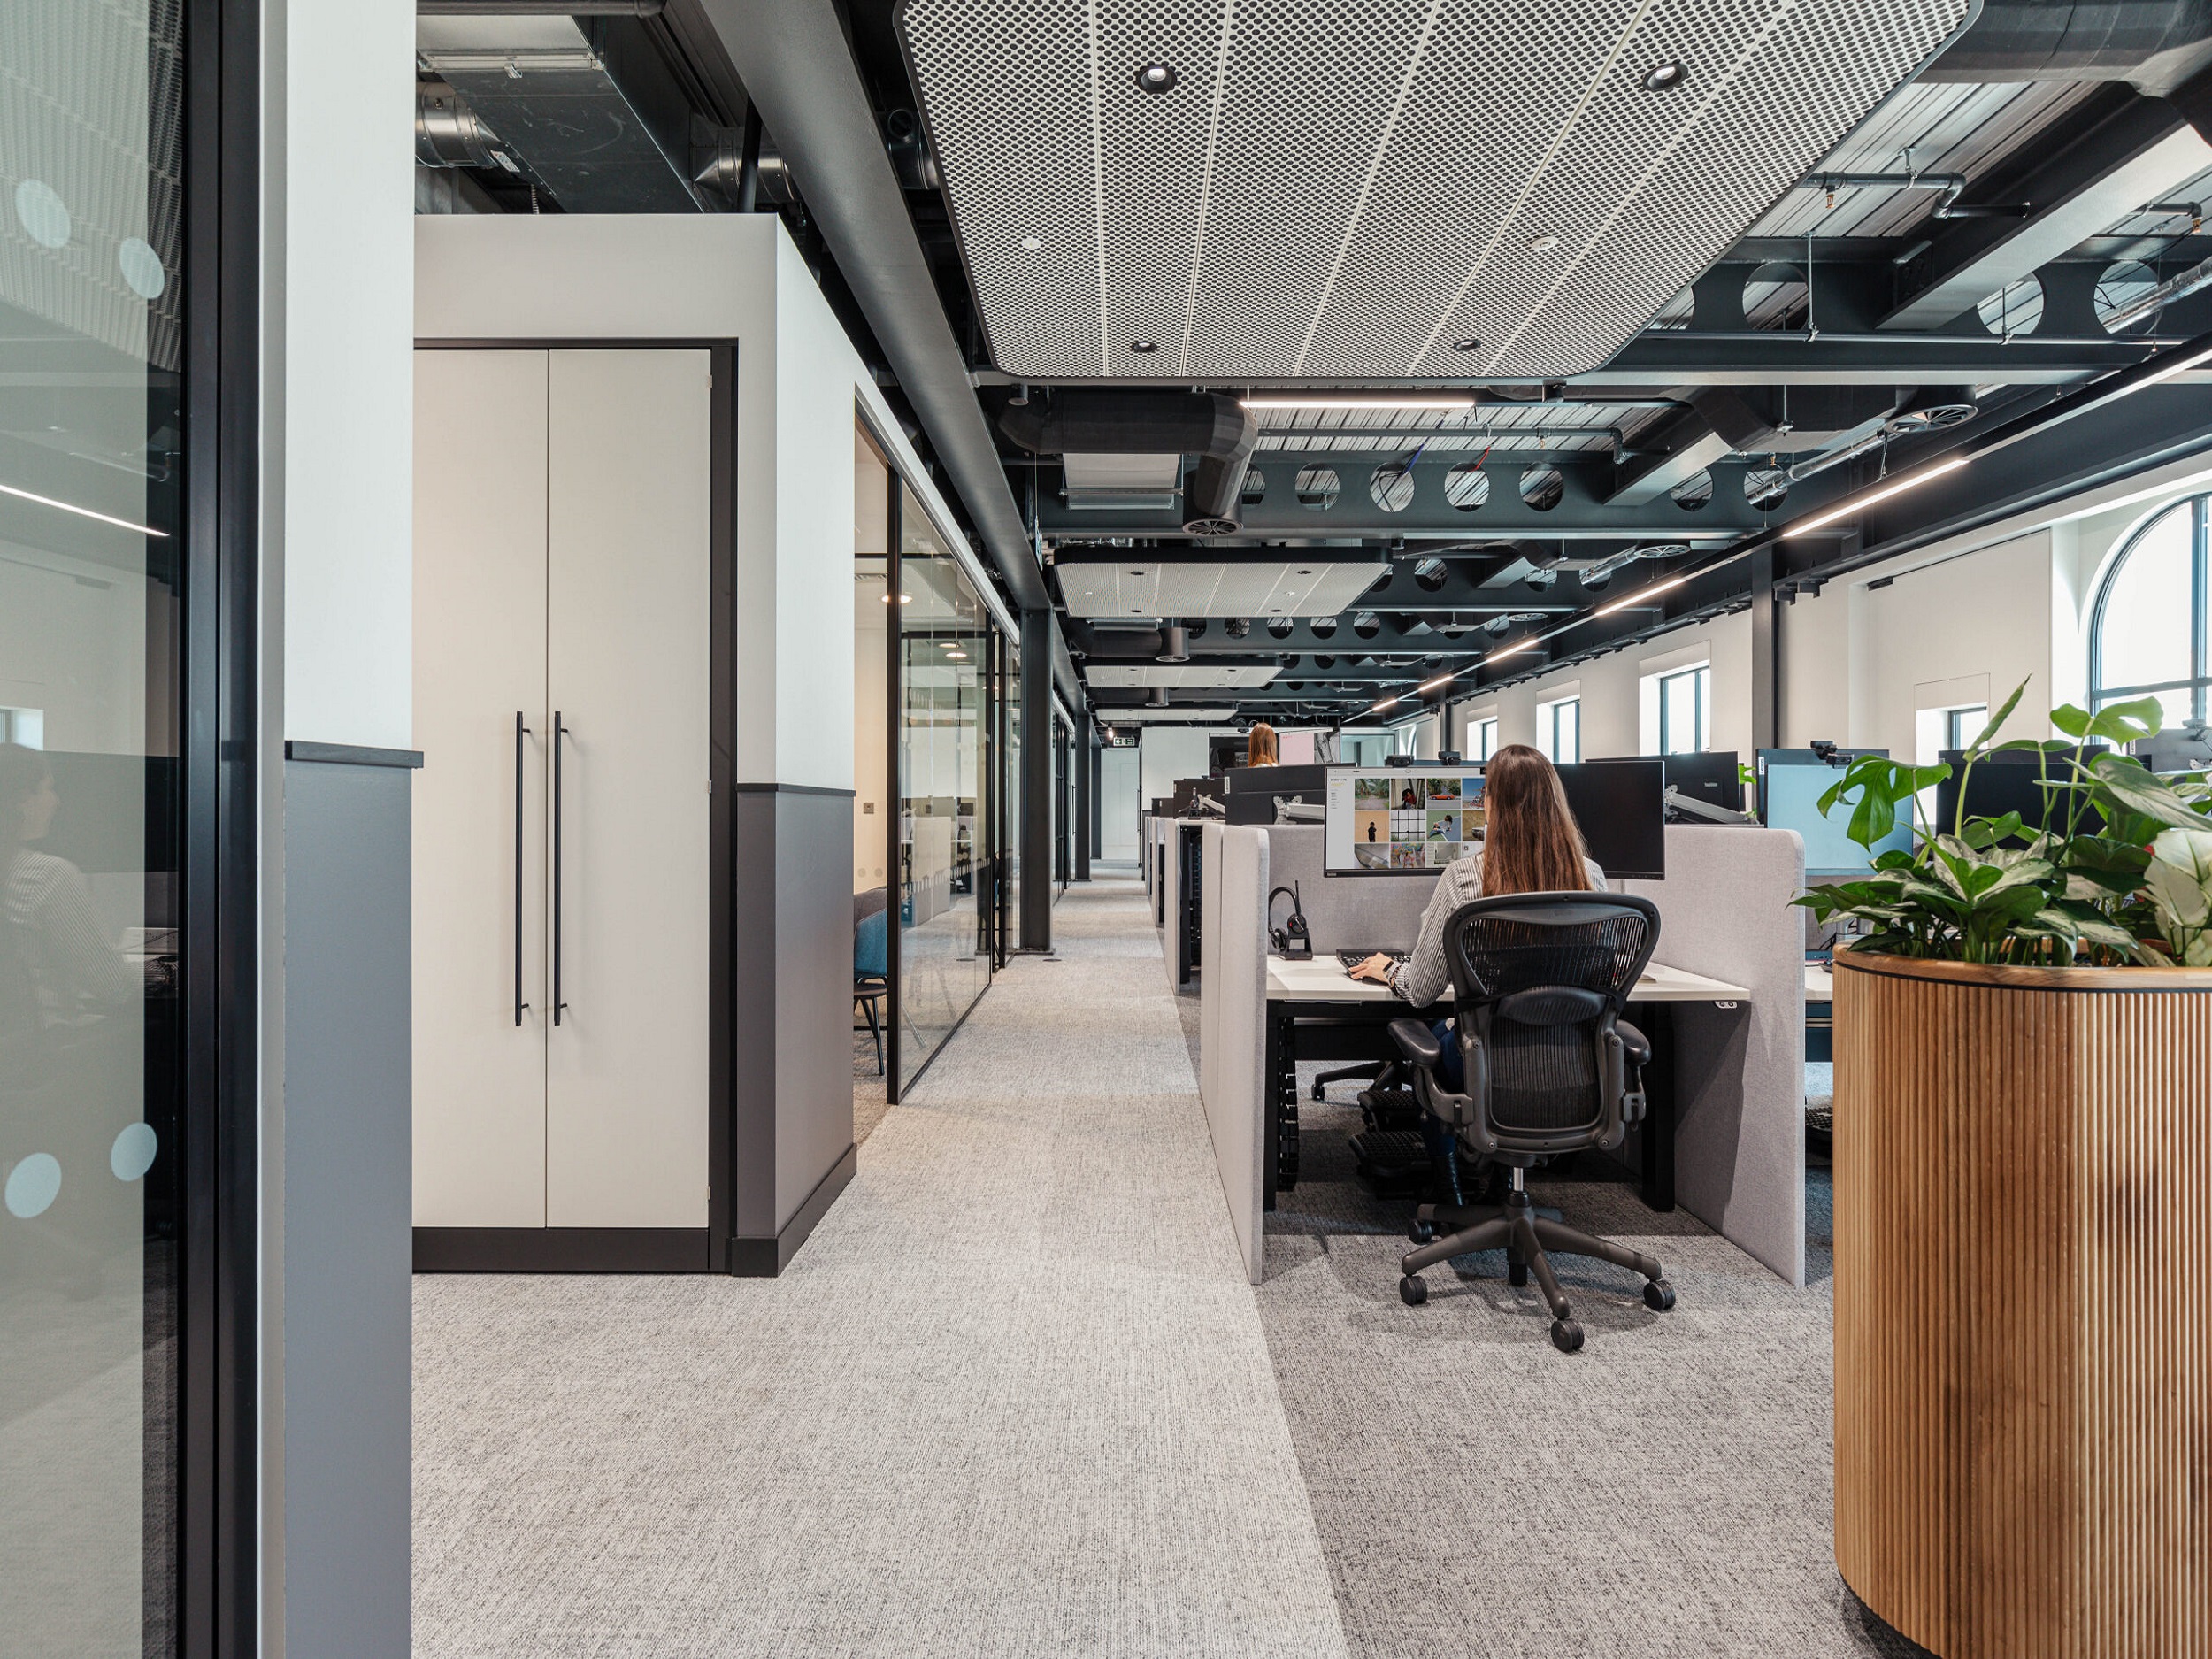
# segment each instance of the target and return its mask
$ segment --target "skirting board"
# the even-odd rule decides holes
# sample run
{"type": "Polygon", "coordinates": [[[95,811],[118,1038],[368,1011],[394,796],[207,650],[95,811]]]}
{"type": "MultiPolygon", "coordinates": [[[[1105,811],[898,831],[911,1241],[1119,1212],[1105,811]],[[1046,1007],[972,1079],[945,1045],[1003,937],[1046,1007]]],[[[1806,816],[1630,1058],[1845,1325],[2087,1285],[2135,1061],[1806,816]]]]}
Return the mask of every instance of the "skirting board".
{"type": "Polygon", "coordinates": [[[572,1273],[693,1273],[710,1271],[710,1232],[705,1228],[525,1228],[417,1227],[413,1231],[413,1268],[416,1272],[572,1273]]]}
{"type": "Polygon", "coordinates": [[[775,1237],[737,1237],[730,1240],[727,1271],[734,1277],[775,1277],[780,1274],[857,1171],[857,1146],[849,1148],[775,1237]]]}

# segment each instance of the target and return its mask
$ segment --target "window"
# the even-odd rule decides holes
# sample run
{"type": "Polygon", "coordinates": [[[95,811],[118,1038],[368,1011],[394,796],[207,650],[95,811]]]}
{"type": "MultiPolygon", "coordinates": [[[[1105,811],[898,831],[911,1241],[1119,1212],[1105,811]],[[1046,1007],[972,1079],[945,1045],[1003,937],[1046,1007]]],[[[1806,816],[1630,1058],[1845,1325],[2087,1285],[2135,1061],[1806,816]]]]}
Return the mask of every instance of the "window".
{"type": "Polygon", "coordinates": [[[1580,762],[1579,720],[1579,695],[1538,705],[1538,748],[1557,765],[1580,762]]]}
{"type": "Polygon", "coordinates": [[[1943,711],[1945,723],[1945,750],[1964,751],[1987,724],[1989,711],[1985,703],[1949,709],[1943,711]]]}
{"type": "Polygon", "coordinates": [[[2168,726],[2206,719],[2208,683],[2212,681],[2207,650],[2208,498],[2201,496],[2171,505],[2133,534],[2100,588],[2093,611],[2089,648],[2092,707],[2151,695],[2161,698],[2168,726]]]}
{"type": "Polygon", "coordinates": [[[1474,764],[1486,764],[1495,753],[1497,748],[1498,719],[1494,715],[1477,719],[1471,724],[1467,735],[1467,763],[1474,764]]]}
{"type": "Polygon", "coordinates": [[[1701,753],[1709,746],[1710,696],[1710,664],[1704,664],[1661,676],[1658,687],[1662,755],[1681,755],[1701,753]]]}

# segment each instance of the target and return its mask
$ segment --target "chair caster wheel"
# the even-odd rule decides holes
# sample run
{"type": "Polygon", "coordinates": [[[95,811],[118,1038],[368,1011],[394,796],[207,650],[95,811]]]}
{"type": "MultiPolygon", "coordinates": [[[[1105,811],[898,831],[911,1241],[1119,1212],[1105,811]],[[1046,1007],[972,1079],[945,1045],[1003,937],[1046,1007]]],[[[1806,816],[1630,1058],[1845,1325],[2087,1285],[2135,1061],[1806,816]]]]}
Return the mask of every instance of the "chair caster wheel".
{"type": "Polygon", "coordinates": [[[1643,1286],[1642,1295],[1647,1307],[1655,1311],[1666,1311],[1674,1308],[1676,1298],[1674,1289],[1662,1279],[1648,1281],[1643,1286]]]}
{"type": "Polygon", "coordinates": [[[1417,1218],[1409,1225],[1408,1237],[1416,1246],[1425,1245],[1432,1241],[1436,1236],[1436,1230],[1433,1222],[1417,1218]]]}
{"type": "Polygon", "coordinates": [[[1325,1086],[1317,1080],[1311,1087],[1310,1092],[1311,1099],[1317,1102],[1325,1102],[1325,1086]]]}
{"type": "Polygon", "coordinates": [[[1516,1260],[1509,1261],[1509,1284],[1515,1287],[1525,1287],[1529,1279],[1529,1269],[1526,1263],[1516,1260]]]}
{"type": "Polygon", "coordinates": [[[1563,1353],[1576,1353],[1584,1344],[1584,1333],[1578,1324],[1571,1319],[1555,1320],[1551,1327],[1551,1339],[1557,1348],[1563,1353]]]}
{"type": "Polygon", "coordinates": [[[1399,1290],[1402,1302],[1409,1306],[1419,1306],[1425,1302],[1427,1296],[1427,1287],[1424,1279],[1417,1275],[1402,1277],[1399,1290]]]}

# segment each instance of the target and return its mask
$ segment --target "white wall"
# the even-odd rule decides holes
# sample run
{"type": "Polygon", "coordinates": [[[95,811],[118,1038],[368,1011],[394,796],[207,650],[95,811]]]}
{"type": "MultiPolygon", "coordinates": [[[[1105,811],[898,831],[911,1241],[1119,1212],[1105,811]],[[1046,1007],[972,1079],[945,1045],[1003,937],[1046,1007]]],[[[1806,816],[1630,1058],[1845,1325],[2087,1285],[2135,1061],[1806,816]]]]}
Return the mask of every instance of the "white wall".
{"type": "Polygon", "coordinates": [[[1145,728],[1141,737],[1139,787],[1141,802],[1147,810],[1154,800],[1171,795],[1177,780],[1208,775],[1210,738],[1204,729],[1187,727],[1145,728]]]}
{"type": "Polygon", "coordinates": [[[265,464],[280,476],[284,734],[299,740],[397,749],[411,748],[411,566],[413,162],[409,146],[415,98],[414,8],[405,0],[270,6],[283,14],[286,113],[273,116],[271,208],[280,200],[281,228],[272,226],[272,345],[280,356],[280,400],[265,412],[265,464]]]}
{"type": "Polygon", "coordinates": [[[1100,859],[1103,862],[1134,862],[1141,854],[1136,833],[1141,806],[1139,749],[1110,748],[1102,750],[1100,794],[1101,824],[1100,859]]]}

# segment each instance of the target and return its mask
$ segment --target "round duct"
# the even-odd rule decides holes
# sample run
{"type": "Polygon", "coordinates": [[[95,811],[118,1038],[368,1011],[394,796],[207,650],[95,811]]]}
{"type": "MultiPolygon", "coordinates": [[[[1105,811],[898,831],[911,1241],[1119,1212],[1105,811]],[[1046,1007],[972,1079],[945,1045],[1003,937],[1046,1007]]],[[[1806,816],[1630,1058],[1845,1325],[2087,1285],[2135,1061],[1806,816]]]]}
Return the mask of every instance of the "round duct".
{"type": "Polygon", "coordinates": [[[1219,517],[1198,517],[1186,521],[1183,527],[1186,534],[1197,537],[1207,538],[1235,534],[1240,528],[1237,521],[1219,517]]]}
{"type": "Polygon", "coordinates": [[[1164,630],[1163,649],[1156,659],[1161,664],[1180,664],[1189,662],[1187,629],[1179,625],[1171,625],[1164,630]]]}

